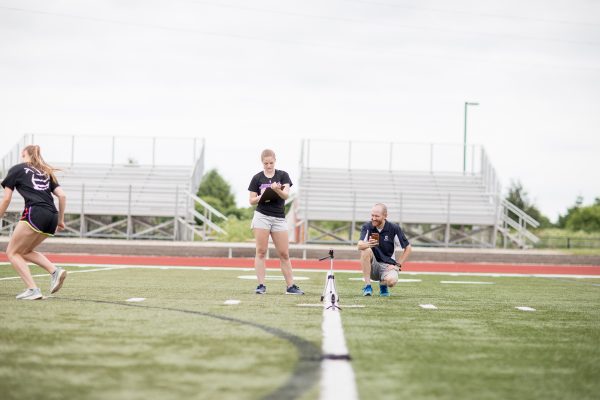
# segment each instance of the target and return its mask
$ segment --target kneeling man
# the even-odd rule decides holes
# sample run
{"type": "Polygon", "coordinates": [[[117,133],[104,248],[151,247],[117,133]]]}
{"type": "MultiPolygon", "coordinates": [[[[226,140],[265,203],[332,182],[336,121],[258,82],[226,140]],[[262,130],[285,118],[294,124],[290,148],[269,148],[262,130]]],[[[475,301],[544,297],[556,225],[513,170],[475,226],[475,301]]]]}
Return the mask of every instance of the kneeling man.
{"type": "Polygon", "coordinates": [[[380,285],[380,296],[390,296],[388,287],[392,287],[398,282],[398,273],[411,252],[411,246],[399,225],[387,221],[387,207],[383,204],[379,203],[374,205],[371,211],[371,220],[363,225],[358,246],[365,285],[363,292],[363,296],[371,296],[373,292],[370,280],[379,281],[380,285]],[[398,245],[404,249],[400,257],[396,262],[395,251],[398,245]]]}

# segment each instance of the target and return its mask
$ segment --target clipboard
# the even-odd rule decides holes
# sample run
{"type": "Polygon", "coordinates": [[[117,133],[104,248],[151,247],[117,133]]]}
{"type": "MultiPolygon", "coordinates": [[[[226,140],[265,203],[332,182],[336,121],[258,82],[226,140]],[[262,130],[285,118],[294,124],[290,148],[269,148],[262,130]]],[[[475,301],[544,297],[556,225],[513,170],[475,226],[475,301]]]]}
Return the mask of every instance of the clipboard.
{"type": "Polygon", "coordinates": [[[280,199],[279,195],[271,188],[269,186],[263,193],[259,201],[259,204],[265,204],[277,199],[280,199]]]}

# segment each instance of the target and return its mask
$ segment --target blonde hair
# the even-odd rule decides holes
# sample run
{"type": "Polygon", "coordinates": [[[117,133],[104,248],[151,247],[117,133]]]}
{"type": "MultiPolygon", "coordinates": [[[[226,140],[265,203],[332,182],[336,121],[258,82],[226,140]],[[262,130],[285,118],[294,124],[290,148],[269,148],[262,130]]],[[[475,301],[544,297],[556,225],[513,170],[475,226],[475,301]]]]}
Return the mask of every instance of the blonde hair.
{"type": "Polygon", "coordinates": [[[269,157],[273,157],[274,159],[276,158],[275,153],[273,150],[269,149],[266,149],[261,152],[261,161],[265,159],[263,158],[269,157]]]}
{"type": "Polygon", "coordinates": [[[33,167],[49,176],[55,184],[58,182],[54,171],[61,171],[58,169],[53,167],[45,162],[41,154],[40,146],[36,145],[28,145],[21,151],[27,153],[30,158],[29,164],[33,167]]]}

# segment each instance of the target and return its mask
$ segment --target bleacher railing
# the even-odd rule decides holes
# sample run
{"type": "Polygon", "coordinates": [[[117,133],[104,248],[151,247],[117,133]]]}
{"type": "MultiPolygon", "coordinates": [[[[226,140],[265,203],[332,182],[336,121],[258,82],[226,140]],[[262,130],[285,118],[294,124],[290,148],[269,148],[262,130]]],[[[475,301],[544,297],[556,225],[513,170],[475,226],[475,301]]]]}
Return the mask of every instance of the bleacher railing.
{"type": "MultiPolygon", "coordinates": [[[[25,145],[36,144],[41,147],[43,156],[49,163],[62,169],[72,178],[72,183],[65,177],[62,185],[70,189],[67,214],[73,214],[80,222],[81,229],[68,228],[63,235],[68,236],[93,237],[95,233],[103,237],[123,237],[123,230],[127,239],[135,238],[137,234],[131,232],[132,216],[171,217],[175,226],[173,238],[184,237],[193,240],[198,237],[204,240],[212,239],[214,232],[225,232],[211,220],[215,217],[228,219],[203,200],[195,196],[204,173],[205,141],[199,138],[61,135],[25,134],[0,161],[1,175],[5,175],[10,167],[20,162],[20,154],[25,145]],[[109,234],[111,225],[102,226],[91,232],[84,231],[85,218],[92,218],[87,214],[125,216],[127,220],[118,220],[117,224],[128,224],[127,229],[115,230],[115,235],[109,234]],[[129,172],[134,172],[131,184],[122,182],[105,181],[109,173],[130,176],[129,172]],[[176,180],[164,181],[164,171],[179,171],[176,180]],[[194,166],[187,179],[181,173],[189,166],[194,166]],[[90,166],[98,166],[100,175],[90,174],[90,166]],[[136,182],[136,173],[141,173],[141,182],[136,182]],[[159,180],[151,175],[159,171],[159,180]],[[178,231],[188,232],[181,236],[178,231]],[[144,182],[147,176],[152,176],[149,180],[144,182]]],[[[13,229],[11,221],[4,221],[0,227],[1,232],[9,232],[13,229]]],[[[14,198],[10,208],[14,212],[18,211],[21,203],[20,198],[14,198]]]]}
{"type": "Polygon", "coordinates": [[[111,136],[87,135],[35,134],[25,134],[10,150],[2,159],[0,163],[3,172],[20,161],[20,152],[26,145],[37,144],[42,148],[42,154],[47,161],[62,164],[94,163],[116,165],[142,165],[147,166],[161,165],[182,166],[193,165],[204,156],[204,138],[199,138],[140,136],[111,136]]]}
{"type": "MultiPolygon", "coordinates": [[[[304,139],[301,144],[300,169],[302,174],[310,174],[311,170],[383,171],[429,173],[433,175],[451,176],[470,176],[476,178],[489,205],[490,213],[486,219],[488,224],[494,225],[494,232],[499,232],[521,247],[528,247],[530,243],[537,243],[538,239],[529,229],[538,227],[539,223],[514,205],[502,199],[502,191],[500,181],[487,153],[483,146],[474,144],[465,147],[459,143],[414,143],[371,141],[353,141],[304,139]],[[509,211],[516,216],[517,220],[510,218],[509,211]],[[465,151],[466,165],[463,165],[463,155],[465,151]]],[[[435,211],[438,216],[445,214],[448,226],[454,220],[453,216],[461,212],[453,209],[454,204],[461,204],[460,200],[455,202],[465,191],[459,194],[433,188],[436,196],[440,198],[439,205],[435,211]]],[[[396,208],[401,220],[404,212],[404,204],[402,197],[406,195],[426,198],[432,196],[431,191],[412,191],[406,194],[399,190],[395,195],[399,197],[396,208]]],[[[311,196],[305,192],[298,204],[298,210],[306,219],[310,219],[311,196]]],[[[356,220],[356,193],[349,193],[354,200],[351,212],[352,220],[356,220]]],[[[480,192],[474,196],[481,196],[480,192]]]]}
{"type": "Polygon", "coordinates": [[[466,167],[463,171],[463,144],[455,143],[425,143],[327,140],[304,139],[301,144],[300,171],[309,170],[313,168],[327,168],[355,170],[423,171],[462,175],[480,175],[488,193],[500,193],[501,187],[498,177],[486,151],[481,145],[473,144],[466,147],[466,167]]]}

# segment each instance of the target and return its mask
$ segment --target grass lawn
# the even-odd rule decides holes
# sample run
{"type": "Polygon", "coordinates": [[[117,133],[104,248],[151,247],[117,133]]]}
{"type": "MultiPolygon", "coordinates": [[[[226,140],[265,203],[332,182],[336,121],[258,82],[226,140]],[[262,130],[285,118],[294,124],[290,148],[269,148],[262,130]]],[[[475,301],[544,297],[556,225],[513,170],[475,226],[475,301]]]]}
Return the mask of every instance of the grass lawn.
{"type": "MultiPolygon", "coordinates": [[[[285,296],[282,281],[267,281],[268,295],[254,295],[255,281],[238,279],[239,275],[253,275],[253,271],[168,269],[115,269],[84,273],[92,268],[67,267],[71,272],[61,292],[43,301],[16,301],[13,297],[24,288],[18,279],[0,280],[0,394],[2,399],[318,399],[322,309],[297,307],[301,303],[318,303],[323,287],[325,272],[295,272],[310,279],[296,282],[308,293],[304,296],[285,296]],[[238,305],[224,305],[227,299],[241,300],[238,305]],[[133,297],[146,298],[141,302],[125,302],[133,297]]],[[[421,281],[400,283],[389,298],[362,298],[357,274],[339,273],[335,276],[342,306],[356,304],[366,308],[343,308],[342,320],[361,399],[596,399],[600,388],[600,279],[568,279],[419,275],[401,276],[421,281]],[[440,281],[474,281],[494,284],[448,284],[440,281]],[[516,306],[530,306],[537,311],[518,311],[516,306]],[[434,304],[435,310],[422,309],[419,304],[434,304]]],[[[12,267],[0,265],[0,278],[15,277],[12,267]]],[[[48,290],[49,276],[36,277],[45,295],[48,290]]],[[[32,267],[33,274],[44,273],[32,267]]]]}

